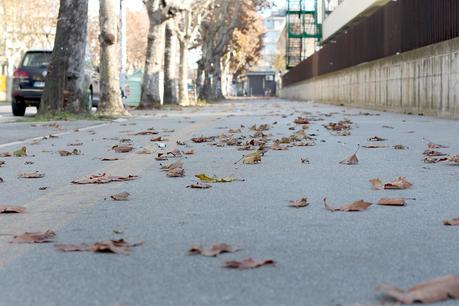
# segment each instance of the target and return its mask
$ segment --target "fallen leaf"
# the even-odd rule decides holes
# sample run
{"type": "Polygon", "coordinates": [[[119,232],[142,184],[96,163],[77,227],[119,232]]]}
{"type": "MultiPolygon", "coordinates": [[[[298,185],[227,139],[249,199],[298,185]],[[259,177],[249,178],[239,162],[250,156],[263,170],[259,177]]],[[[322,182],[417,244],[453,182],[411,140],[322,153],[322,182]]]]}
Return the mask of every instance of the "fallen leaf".
{"type": "Polygon", "coordinates": [[[407,149],[407,147],[401,144],[396,144],[398,145],[394,145],[393,148],[397,150],[403,150],[407,149]]]}
{"type": "Polygon", "coordinates": [[[298,208],[300,208],[308,206],[311,203],[309,203],[307,198],[302,198],[302,199],[291,201],[289,201],[289,207],[298,208]]]}
{"type": "Polygon", "coordinates": [[[129,196],[130,196],[130,193],[126,192],[120,192],[122,193],[118,193],[110,196],[113,200],[118,201],[127,201],[129,196]]]}
{"type": "Polygon", "coordinates": [[[444,220],[443,223],[444,225],[455,226],[459,225],[459,217],[457,218],[455,218],[451,220],[444,220]]]}
{"type": "Polygon", "coordinates": [[[331,208],[327,203],[327,198],[324,198],[324,205],[327,210],[334,212],[338,211],[347,212],[359,212],[368,209],[372,204],[372,203],[361,200],[356,201],[351,204],[345,205],[339,208],[331,208]]]}
{"type": "Polygon", "coordinates": [[[233,260],[227,261],[224,262],[224,266],[225,268],[238,269],[252,269],[261,267],[267,265],[273,265],[275,264],[274,260],[270,259],[264,260],[255,260],[249,257],[249,258],[245,259],[241,261],[237,261],[233,260]]]}
{"type": "Polygon", "coordinates": [[[374,142],[386,141],[386,139],[381,137],[376,136],[368,138],[368,141],[376,141],[374,142]]]}
{"type": "Polygon", "coordinates": [[[195,143],[202,143],[212,141],[213,139],[212,137],[208,138],[210,137],[197,137],[190,139],[195,143]]]}
{"type": "Polygon", "coordinates": [[[0,183],[4,183],[4,180],[1,176],[0,179],[0,183]]]}
{"type": "Polygon", "coordinates": [[[451,299],[459,299],[459,276],[453,275],[448,275],[442,277],[436,278],[426,282],[420,283],[405,291],[387,284],[381,284],[376,289],[384,294],[384,295],[404,304],[410,304],[419,303],[430,304],[451,299]]]}
{"type": "Polygon", "coordinates": [[[433,150],[428,150],[430,149],[423,151],[423,155],[427,156],[432,157],[447,156],[447,154],[437,151],[433,150]]]}
{"type": "Polygon", "coordinates": [[[243,160],[242,158],[244,164],[256,164],[260,162],[261,162],[261,152],[257,151],[246,155],[244,155],[243,160]]]}
{"type": "Polygon", "coordinates": [[[0,161],[0,167],[2,167],[5,163],[5,161],[1,160],[0,161]]]}
{"type": "Polygon", "coordinates": [[[44,232],[27,232],[23,234],[15,236],[14,237],[12,241],[9,242],[12,243],[45,243],[52,242],[56,236],[55,232],[51,230],[48,230],[44,232]]]}
{"type": "Polygon", "coordinates": [[[152,130],[145,130],[147,131],[142,131],[134,134],[135,136],[148,135],[154,135],[159,134],[159,132],[152,130]]]}
{"type": "Polygon", "coordinates": [[[306,118],[300,117],[299,117],[293,121],[295,122],[293,123],[298,124],[309,124],[309,122],[306,118]]]}
{"type": "Polygon", "coordinates": [[[208,189],[212,187],[211,185],[198,182],[196,183],[194,183],[188,186],[187,187],[187,188],[198,189],[208,189]]]}
{"type": "Polygon", "coordinates": [[[302,158],[300,159],[301,163],[306,164],[310,164],[310,160],[307,158],[302,158]]]}
{"type": "Polygon", "coordinates": [[[449,160],[447,157],[442,157],[438,158],[427,156],[426,155],[423,159],[423,162],[426,163],[430,164],[434,164],[442,162],[445,162],[449,160]]]}
{"type": "Polygon", "coordinates": [[[370,179],[369,181],[372,185],[374,189],[379,189],[377,190],[383,189],[383,184],[381,180],[379,179],[370,179]]]}
{"type": "Polygon", "coordinates": [[[118,158],[101,158],[101,161],[117,161],[121,159],[118,158]]]}
{"type": "Polygon", "coordinates": [[[166,172],[177,168],[183,168],[183,162],[179,160],[179,161],[174,162],[174,163],[162,166],[161,165],[161,170],[166,172]]]}
{"type": "Polygon", "coordinates": [[[236,178],[231,176],[227,177],[220,178],[214,177],[210,177],[205,174],[198,174],[194,176],[204,182],[211,183],[225,183],[237,181],[244,181],[236,178]]]}
{"type": "Polygon", "coordinates": [[[25,207],[13,206],[4,205],[0,205],[0,214],[20,213],[24,213],[26,212],[26,208],[25,207]]]}
{"type": "Polygon", "coordinates": [[[34,171],[36,172],[21,173],[17,176],[20,178],[34,179],[38,178],[42,178],[46,175],[38,171],[34,171]]]}
{"type": "Polygon", "coordinates": [[[164,139],[160,136],[156,137],[154,137],[150,139],[150,141],[155,142],[161,141],[164,139]]]}
{"type": "Polygon", "coordinates": [[[272,146],[271,145],[271,149],[277,151],[281,151],[288,150],[287,146],[283,145],[282,145],[278,142],[274,142],[272,146]]]}
{"type": "Polygon", "coordinates": [[[186,155],[194,155],[194,150],[192,149],[190,150],[182,152],[186,155]]]}
{"type": "Polygon", "coordinates": [[[406,181],[404,177],[399,177],[399,178],[384,185],[384,189],[407,189],[411,187],[412,185],[413,184],[407,181],[406,181]]]}
{"type": "Polygon", "coordinates": [[[175,169],[168,170],[166,174],[169,177],[183,177],[185,174],[185,170],[182,168],[173,168],[175,169]]]}
{"type": "Polygon", "coordinates": [[[13,155],[16,157],[26,157],[27,155],[27,149],[25,146],[13,152],[13,155]]]}
{"type": "Polygon", "coordinates": [[[131,175],[127,176],[112,176],[108,174],[104,173],[96,175],[91,175],[87,177],[77,180],[72,181],[73,184],[104,184],[114,182],[120,182],[133,180],[139,177],[131,175]]]}
{"type": "Polygon", "coordinates": [[[222,243],[224,244],[219,244],[211,246],[212,247],[192,246],[191,248],[188,252],[189,255],[200,255],[210,257],[215,257],[223,253],[231,253],[235,252],[239,250],[239,248],[226,244],[222,243]]]}
{"type": "Polygon", "coordinates": [[[449,163],[452,165],[459,165],[459,153],[458,155],[450,156],[448,159],[449,163]]]}
{"type": "Polygon", "coordinates": [[[105,253],[122,254],[126,255],[130,253],[134,247],[137,247],[143,244],[143,242],[136,243],[134,244],[130,244],[123,239],[113,240],[103,241],[97,242],[93,244],[56,244],[55,246],[57,250],[64,252],[86,252],[105,253]]]}
{"type": "Polygon", "coordinates": [[[350,156],[349,156],[340,162],[340,164],[349,165],[354,165],[358,164],[359,160],[358,161],[357,155],[356,155],[360,148],[360,144],[358,147],[358,148],[355,153],[350,156]]]}
{"type": "Polygon", "coordinates": [[[66,146],[81,146],[84,144],[81,142],[77,143],[70,143],[66,146]]]}
{"type": "Polygon", "coordinates": [[[430,141],[427,145],[428,148],[431,149],[447,148],[449,147],[447,146],[443,146],[445,145],[438,144],[431,142],[430,141]]]}
{"type": "Polygon", "coordinates": [[[385,145],[362,145],[363,148],[373,149],[386,148],[388,147],[385,145]]]}
{"type": "Polygon", "coordinates": [[[378,202],[377,204],[379,205],[392,206],[405,206],[406,204],[406,200],[403,198],[381,198],[378,202]]]}
{"type": "Polygon", "coordinates": [[[132,151],[133,149],[133,147],[128,145],[116,145],[112,147],[112,151],[113,150],[117,153],[127,153],[132,151]]]}
{"type": "Polygon", "coordinates": [[[64,157],[74,155],[79,155],[82,153],[79,150],[75,149],[71,152],[65,150],[61,150],[57,152],[60,154],[60,156],[64,157]]]}
{"type": "Polygon", "coordinates": [[[172,155],[174,157],[179,158],[177,157],[181,157],[183,156],[181,151],[177,149],[175,149],[169,152],[167,152],[167,155],[172,155]]]}

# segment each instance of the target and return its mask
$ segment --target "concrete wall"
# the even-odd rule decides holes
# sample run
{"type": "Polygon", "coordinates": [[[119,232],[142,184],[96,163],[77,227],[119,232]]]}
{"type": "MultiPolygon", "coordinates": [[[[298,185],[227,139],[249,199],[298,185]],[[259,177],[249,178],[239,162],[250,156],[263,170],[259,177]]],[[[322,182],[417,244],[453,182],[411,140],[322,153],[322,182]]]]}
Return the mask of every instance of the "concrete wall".
{"type": "Polygon", "coordinates": [[[289,99],[302,100],[311,100],[325,103],[340,104],[384,110],[409,113],[431,115],[459,119],[459,38],[458,38],[400,54],[320,76],[309,80],[293,84],[282,89],[281,97],[289,99]]]}

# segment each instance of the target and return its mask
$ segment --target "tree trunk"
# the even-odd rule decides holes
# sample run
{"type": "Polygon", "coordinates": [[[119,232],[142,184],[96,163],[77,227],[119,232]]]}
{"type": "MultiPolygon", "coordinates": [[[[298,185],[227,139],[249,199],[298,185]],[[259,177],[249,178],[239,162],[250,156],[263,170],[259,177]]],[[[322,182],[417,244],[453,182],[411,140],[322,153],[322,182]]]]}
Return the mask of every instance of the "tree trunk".
{"type": "Polygon", "coordinates": [[[100,10],[99,17],[101,33],[99,39],[101,44],[100,65],[100,89],[101,95],[98,109],[98,113],[109,116],[126,114],[122,101],[121,96],[119,78],[120,53],[119,20],[117,13],[120,8],[116,6],[117,0],[100,0],[100,10]]]}
{"type": "Polygon", "coordinates": [[[179,101],[180,105],[185,106],[189,106],[190,104],[188,90],[188,48],[187,43],[183,42],[180,41],[180,54],[179,77],[179,101]]]}
{"type": "Polygon", "coordinates": [[[164,104],[178,104],[178,95],[177,88],[178,84],[177,75],[177,58],[178,60],[177,51],[178,40],[173,27],[174,20],[170,20],[166,23],[165,42],[165,55],[164,60],[165,64],[164,81],[164,104]]]}
{"type": "Polygon", "coordinates": [[[89,105],[88,92],[86,87],[84,66],[87,35],[88,9],[88,0],[75,1],[67,0],[60,0],[59,15],[53,52],[46,79],[46,83],[41,102],[39,113],[44,114],[50,113],[55,114],[64,111],[68,111],[74,113],[81,113],[90,111],[89,105]]]}
{"type": "Polygon", "coordinates": [[[216,101],[221,100],[225,98],[223,94],[222,87],[222,74],[221,63],[221,59],[218,55],[214,58],[213,65],[213,69],[211,87],[208,97],[208,99],[212,101],[216,101]]]}

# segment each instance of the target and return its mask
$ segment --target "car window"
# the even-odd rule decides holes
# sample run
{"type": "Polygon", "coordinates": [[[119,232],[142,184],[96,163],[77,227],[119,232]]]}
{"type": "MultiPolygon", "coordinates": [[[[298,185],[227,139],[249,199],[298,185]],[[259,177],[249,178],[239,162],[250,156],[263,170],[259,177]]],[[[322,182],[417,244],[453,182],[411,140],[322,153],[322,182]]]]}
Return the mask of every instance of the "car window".
{"type": "Polygon", "coordinates": [[[22,65],[24,67],[40,67],[48,65],[49,62],[51,57],[51,53],[47,52],[33,52],[31,53],[27,53],[24,58],[22,65]]]}

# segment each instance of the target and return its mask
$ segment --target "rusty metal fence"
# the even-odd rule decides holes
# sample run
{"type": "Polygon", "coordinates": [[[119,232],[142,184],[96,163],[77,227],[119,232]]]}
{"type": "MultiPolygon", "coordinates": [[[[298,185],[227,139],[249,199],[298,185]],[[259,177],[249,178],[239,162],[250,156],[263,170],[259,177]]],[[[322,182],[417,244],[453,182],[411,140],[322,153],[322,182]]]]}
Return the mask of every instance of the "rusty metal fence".
{"type": "Polygon", "coordinates": [[[362,20],[326,44],[321,49],[292,69],[283,77],[283,84],[286,86],[318,76],[371,61],[422,47],[443,41],[459,37],[459,0],[399,0],[395,2],[391,2],[368,17],[362,20]]]}

